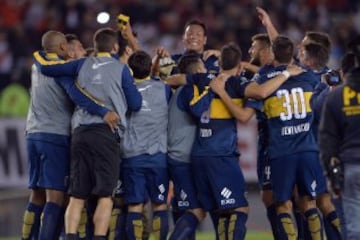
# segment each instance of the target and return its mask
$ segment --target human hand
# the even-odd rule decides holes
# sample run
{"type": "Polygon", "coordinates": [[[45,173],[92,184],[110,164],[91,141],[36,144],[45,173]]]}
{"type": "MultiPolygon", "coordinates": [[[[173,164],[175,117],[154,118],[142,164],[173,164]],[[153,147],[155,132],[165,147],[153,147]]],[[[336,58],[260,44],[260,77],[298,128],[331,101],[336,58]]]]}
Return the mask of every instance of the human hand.
{"type": "Polygon", "coordinates": [[[203,60],[206,61],[209,57],[214,55],[215,56],[218,58],[220,57],[220,51],[215,49],[210,49],[203,52],[203,60]]]}
{"type": "Polygon", "coordinates": [[[264,9],[260,7],[256,7],[256,10],[259,18],[261,22],[265,27],[271,25],[272,23],[270,18],[268,14],[264,9]]]}
{"type": "Polygon", "coordinates": [[[212,80],[209,85],[213,92],[219,95],[221,95],[225,90],[225,86],[226,82],[230,76],[230,75],[222,73],[217,77],[213,79],[212,80]]]}
{"type": "Polygon", "coordinates": [[[286,70],[290,73],[290,76],[296,76],[304,72],[305,72],[305,70],[299,66],[297,65],[295,65],[291,64],[293,65],[288,65],[286,70]]]}
{"type": "Polygon", "coordinates": [[[108,111],[103,118],[104,122],[109,126],[113,133],[114,132],[115,132],[118,127],[118,126],[120,122],[120,118],[118,114],[116,112],[112,111],[108,111]]]}

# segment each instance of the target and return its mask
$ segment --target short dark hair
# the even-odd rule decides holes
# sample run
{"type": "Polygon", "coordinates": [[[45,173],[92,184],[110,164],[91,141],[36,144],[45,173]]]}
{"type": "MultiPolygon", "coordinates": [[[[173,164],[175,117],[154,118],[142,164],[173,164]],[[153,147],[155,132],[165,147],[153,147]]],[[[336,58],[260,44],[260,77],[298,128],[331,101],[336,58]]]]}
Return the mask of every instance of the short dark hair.
{"type": "Polygon", "coordinates": [[[179,73],[186,74],[192,74],[196,73],[197,64],[201,63],[202,60],[201,60],[199,55],[195,52],[195,54],[185,54],[179,59],[177,67],[178,67],[179,71],[179,73]]]}
{"type": "Polygon", "coordinates": [[[94,47],[97,52],[110,52],[112,49],[115,43],[117,43],[118,39],[118,35],[115,31],[110,28],[102,28],[98,30],[95,32],[93,40],[94,42],[94,47]]]}
{"type": "Polygon", "coordinates": [[[128,64],[133,73],[134,78],[141,79],[148,77],[150,75],[152,64],[152,60],[149,54],[148,54],[144,51],[140,50],[135,52],[130,56],[128,60],[128,64]]]}
{"type": "Polygon", "coordinates": [[[259,41],[264,45],[262,46],[270,47],[271,45],[271,41],[269,36],[267,35],[269,34],[262,33],[258,33],[260,34],[255,34],[252,38],[251,40],[254,41],[259,41]]]}
{"type": "Polygon", "coordinates": [[[68,43],[76,40],[78,40],[80,39],[76,36],[78,35],[72,34],[65,34],[66,39],[68,43]]]}
{"type": "Polygon", "coordinates": [[[294,44],[293,43],[288,37],[281,35],[280,35],[276,37],[272,43],[272,50],[274,55],[274,59],[280,63],[290,63],[293,57],[294,48],[294,44]]]}
{"type": "Polygon", "coordinates": [[[305,34],[310,40],[314,42],[323,45],[330,53],[331,47],[331,42],[330,38],[328,34],[324,32],[314,31],[307,31],[305,34]]]}
{"type": "Polygon", "coordinates": [[[314,63],[316,68],[323,68],[327,63],[329,59],[329,53],[326,47],[318,43],[313,42],[308,44],[307,43],[304,47],[305,52],[306,50],[306,55],[311,58],[311,59],[314,63]]]}
{"type": "Polygon", "coordinates": [[[229,70],[235,67],[241,62],[242,54],[240,47],[237,44],[233,43],[229,43],[222,47],[221,52],[220,61],[220,65],[223,70],[229,70]]]}
{"type": "Polygon", "coordinates": [[[193,19],[189,21],[185,24],[184,28],[184,32],[185,32],[188,26],[192,25],[196,25],[200,26],[203,30],[205,37],[207,34],[207,29],[205,23],[201,21],[198,19],[193,19]]]}

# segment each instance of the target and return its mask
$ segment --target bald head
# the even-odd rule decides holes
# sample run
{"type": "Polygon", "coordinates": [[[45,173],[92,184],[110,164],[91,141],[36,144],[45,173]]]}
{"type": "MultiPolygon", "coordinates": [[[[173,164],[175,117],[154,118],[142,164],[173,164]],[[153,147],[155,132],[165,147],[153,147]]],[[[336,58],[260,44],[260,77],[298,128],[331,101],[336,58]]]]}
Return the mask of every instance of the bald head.
{"type": "Polygon", "coordinates": [[[42,44],[43,50],[47,51],[45,52],[56,53],[62,55],[66,50],[66,45],[67,43],[65,35],[63,33],[56,31],[47,31],[42,37],[42,44]]]}

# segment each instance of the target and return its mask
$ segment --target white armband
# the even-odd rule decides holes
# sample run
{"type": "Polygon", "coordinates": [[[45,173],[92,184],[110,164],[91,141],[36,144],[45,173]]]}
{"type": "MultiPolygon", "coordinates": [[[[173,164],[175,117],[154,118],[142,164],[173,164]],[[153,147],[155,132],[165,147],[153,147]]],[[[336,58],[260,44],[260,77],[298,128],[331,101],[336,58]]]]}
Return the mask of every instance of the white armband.
{"type": "Polygon", "coordinates": [[[281,74],[283,74],[287,80],[290,76],[290,72],[286,70],[282,71],[281,74]]]}

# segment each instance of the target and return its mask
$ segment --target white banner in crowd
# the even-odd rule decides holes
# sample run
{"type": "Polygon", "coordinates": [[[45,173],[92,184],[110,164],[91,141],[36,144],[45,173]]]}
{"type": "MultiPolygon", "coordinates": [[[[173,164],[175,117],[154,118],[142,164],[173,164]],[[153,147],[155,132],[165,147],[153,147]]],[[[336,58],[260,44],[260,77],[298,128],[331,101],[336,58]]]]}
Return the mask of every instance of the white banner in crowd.
{"type": "MultiPolygon", "coordinates": [[[[27,186],[28,176],[27,154],[25,136],[25,119],[0,119],[0,187],[11,187],[20,186],[22,187],[27,186]]],[[[257,139],[256,120],[252,119],[247,125],[238,124],[238,137],[239,139],[238,144],[241,152],[240,163],[247,181],[254,182],[257,180],[256,171],[256,149],[257,139]]]]}
{"type": "Polygon", "coordinates": [[[25,119],[0,119],[0,183],[0,187],[26,186],[28,178],[26,147],[25,134],[25,119]]]}

